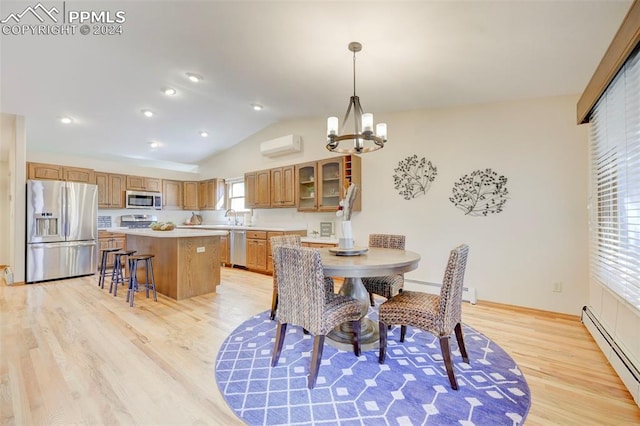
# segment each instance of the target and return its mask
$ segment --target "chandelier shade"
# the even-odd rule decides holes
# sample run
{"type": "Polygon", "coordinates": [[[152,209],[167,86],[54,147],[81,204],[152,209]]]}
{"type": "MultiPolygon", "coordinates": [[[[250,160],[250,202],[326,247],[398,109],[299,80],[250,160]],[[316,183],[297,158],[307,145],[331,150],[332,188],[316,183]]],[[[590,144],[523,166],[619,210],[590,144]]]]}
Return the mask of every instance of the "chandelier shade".
{"type": "Polygon", "coordinates": [[[356,57],[356,53],[362,50],[362,45],[357,42],[351,42],[348,46],[349,51],[353,52],[353,85],[354,89],[353,94],[350,98],[349,104],[339,133],[338,134],[339,120],[336,116],[327,118],[327,143],[326,147],[329,151],[347,154],[372,152],[382,148],[387,141],[387,127],[386,123],[379,123],[375,125],[375,134],[374,131],[374,121],[372,113],[364,113],[359,98],[356,94],[356,73],[355,69],[356,57]],[[354,133],[345,133],[345,128],[351,113],[353,113],[354,125],[354,133]]]}

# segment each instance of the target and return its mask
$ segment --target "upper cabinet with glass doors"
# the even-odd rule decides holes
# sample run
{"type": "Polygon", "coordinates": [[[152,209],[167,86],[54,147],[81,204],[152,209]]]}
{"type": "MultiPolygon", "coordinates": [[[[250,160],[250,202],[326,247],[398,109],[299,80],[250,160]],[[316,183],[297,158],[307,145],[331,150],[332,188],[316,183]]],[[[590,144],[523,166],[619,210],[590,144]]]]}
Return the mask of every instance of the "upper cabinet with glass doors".
{"type": "Polygon", "coordinates": [[[296,165],[296,197],[298,209],[300,211],[317,211],[316,183],[317,179],[316,168],[317,170],[317,162],[313,162],[305,163],[296,165]]]}
{"type": "Polygon", "coordinates": [[[296,192],[298,211],[309,211],[332,212],[337,210],[340,200],[344,198],[349,184],[353,183],[359,186],[358,195],[353,206],[353,211],[360,211],[362,190],[361,183],[361,158],[353,155],[348,155],[334,158],[296,165],[296,192]]]}

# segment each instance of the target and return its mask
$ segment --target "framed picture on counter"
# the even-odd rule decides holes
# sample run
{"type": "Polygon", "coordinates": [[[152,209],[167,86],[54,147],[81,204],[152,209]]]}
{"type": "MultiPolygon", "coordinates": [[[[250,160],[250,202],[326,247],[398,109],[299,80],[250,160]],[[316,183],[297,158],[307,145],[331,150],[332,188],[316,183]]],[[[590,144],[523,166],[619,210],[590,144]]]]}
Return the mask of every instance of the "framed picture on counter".
{"type": "Polygon", "coordinates": [[[320,237],[330,237],[333,233],[333,222],[320,222],[320,237]]]}

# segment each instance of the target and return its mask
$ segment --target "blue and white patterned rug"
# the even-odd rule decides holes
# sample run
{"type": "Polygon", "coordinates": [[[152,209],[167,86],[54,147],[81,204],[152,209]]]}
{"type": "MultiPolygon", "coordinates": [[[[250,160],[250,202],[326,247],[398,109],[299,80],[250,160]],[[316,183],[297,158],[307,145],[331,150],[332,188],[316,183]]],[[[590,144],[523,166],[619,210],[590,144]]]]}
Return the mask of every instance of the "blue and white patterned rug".
{"type": "MultiPolygon", "coordinates": [[[[530,406],[530,393],[526,380],[513,359],[496,344],[472,328],[464,325],[465,341],[471,365],[462,362],[455,338],[450,338],[459,391],[451,390],[445,370],[438,340],[430,334],[408,327],[405,343],[399,343],[400,327],[395,327],[389,331],[386,363],[378,364],[378,350],[364,352],[357,359],[352,351],[339,351],[326,343],[315,389],[307,390],[307,382],[313,339],[298,327],[289,326],[278,366],[269,367],[277,322],[269,320],[269,310],[247,319],[223,343],[216,361],[216,382],[227,403],[242,420],[251,425],[483,425],[518,425],[523,423],[530,406]]],[[[370,309],[368,316],[375,321],[377,310],[370,309]]]]}

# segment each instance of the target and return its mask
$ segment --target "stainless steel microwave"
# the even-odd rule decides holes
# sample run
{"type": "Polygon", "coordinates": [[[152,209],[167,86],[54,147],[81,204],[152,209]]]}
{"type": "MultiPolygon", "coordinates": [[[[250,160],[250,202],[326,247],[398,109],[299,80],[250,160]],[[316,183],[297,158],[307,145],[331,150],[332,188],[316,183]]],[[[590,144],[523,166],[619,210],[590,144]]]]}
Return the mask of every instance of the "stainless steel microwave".
{"type": "Polygon", "coordinates": [[[133,191],[127,190],[125,193],[125,207],[133,209],[149,209],[162,210],[162,194],[158,192],[138,191],[133,191]]]}

